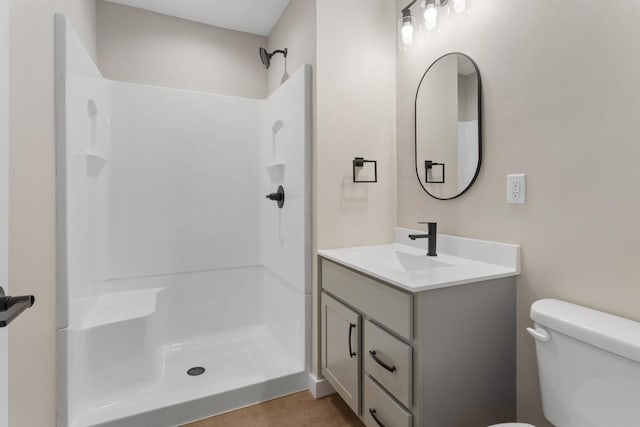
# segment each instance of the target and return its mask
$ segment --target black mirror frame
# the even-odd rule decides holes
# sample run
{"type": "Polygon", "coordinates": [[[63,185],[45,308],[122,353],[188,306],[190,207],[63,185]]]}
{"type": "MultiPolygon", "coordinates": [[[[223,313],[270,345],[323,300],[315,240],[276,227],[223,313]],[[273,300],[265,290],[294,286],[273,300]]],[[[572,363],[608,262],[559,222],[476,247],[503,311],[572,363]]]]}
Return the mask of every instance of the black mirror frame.
{"type": "Polygon", "coordinates": [[[430,196],[438,200],[451,200],[461,196],[467,192],[474,184],[479,174],[482,162],[482,121],[483,116],[482,111],[482,84],[480,72],[476,63],[472,58],[465,54],[460,52],[450,52],[439,57],[430,65],[421,78],[417,88],[414,106],[414,160],[417,179],[424,191],[430,196]],[[465,189],[453,197],[443,198],[435,196],[427,190],[421,179],[418,165],[417,152],[417,125],[418,121],[417,112],[418,94],[422,83],[431,68],[441,59],[450,55],[461,55],[468,59],[474,67],[478,81],[478,161],[475,173],[472,179],[465,189]]]}

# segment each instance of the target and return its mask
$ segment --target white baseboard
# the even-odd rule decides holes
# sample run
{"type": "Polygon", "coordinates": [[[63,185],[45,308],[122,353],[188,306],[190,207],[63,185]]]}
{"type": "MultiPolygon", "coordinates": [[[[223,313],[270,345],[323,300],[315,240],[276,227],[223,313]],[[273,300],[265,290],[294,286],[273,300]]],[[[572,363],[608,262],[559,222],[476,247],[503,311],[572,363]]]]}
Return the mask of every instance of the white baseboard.
{"type": "Polygon", "coordinates": [[[308,378],[308,388],[312,395],[316,398],[321,398],[329,395],[335,393],[334,389],[326,379],[318,379],[313,373],[309,373],[308,378]]]}

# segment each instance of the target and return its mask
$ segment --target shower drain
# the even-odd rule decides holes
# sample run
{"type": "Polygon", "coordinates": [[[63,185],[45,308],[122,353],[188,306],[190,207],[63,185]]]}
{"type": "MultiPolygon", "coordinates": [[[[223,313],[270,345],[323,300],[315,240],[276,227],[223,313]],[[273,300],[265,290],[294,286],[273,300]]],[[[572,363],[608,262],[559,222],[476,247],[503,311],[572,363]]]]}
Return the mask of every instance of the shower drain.
{"type": "Polygon", "coordinates": [[[198,376],[204,373],[206,369],[203,367],[193,367],[188,370],[187,373],[190,376],[198,376]]]}

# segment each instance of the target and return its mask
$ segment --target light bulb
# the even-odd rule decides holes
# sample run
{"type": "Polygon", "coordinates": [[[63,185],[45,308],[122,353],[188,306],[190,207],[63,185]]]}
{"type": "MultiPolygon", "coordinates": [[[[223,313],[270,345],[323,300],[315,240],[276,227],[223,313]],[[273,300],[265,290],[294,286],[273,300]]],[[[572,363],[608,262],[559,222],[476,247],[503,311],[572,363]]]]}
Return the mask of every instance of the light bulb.
{"type": "Polygon", "coordinates": [[[437,23],[437,18],[438,12],[433,3],[427,4],[424,12],[425,26],[427,30],[432,30],[436,27],[437,23]]]}
{"type": "Polygon", "coordinates": [[[463,13],[466,7],[466,0],[453,0],[453,8],[456,13],[463,13]]]}
{"type": "Polygon", "coordinates": [[[409,20],[409,22],[404,22],[402,26],[401,32],[402,40],[403,44],[407,45],[411,45],[413,43],[413,39],[414,29],[412,24],[409,20]]]}

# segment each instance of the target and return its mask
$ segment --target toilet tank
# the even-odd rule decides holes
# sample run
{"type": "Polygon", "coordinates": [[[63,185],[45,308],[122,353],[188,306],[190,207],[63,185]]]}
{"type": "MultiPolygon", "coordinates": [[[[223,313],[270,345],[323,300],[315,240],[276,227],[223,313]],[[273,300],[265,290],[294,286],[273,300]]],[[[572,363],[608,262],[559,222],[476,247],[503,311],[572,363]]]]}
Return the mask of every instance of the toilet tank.
{"type": "Polygon", "coordinates": [[[536,301],[531,308],[531,317],[535,324],[535,330],[529,330],[536,339],[536,347],[544,416],[557,427],[621,427],[640,426],[640,323],[584,307],[553,299],[536,301]]]}

